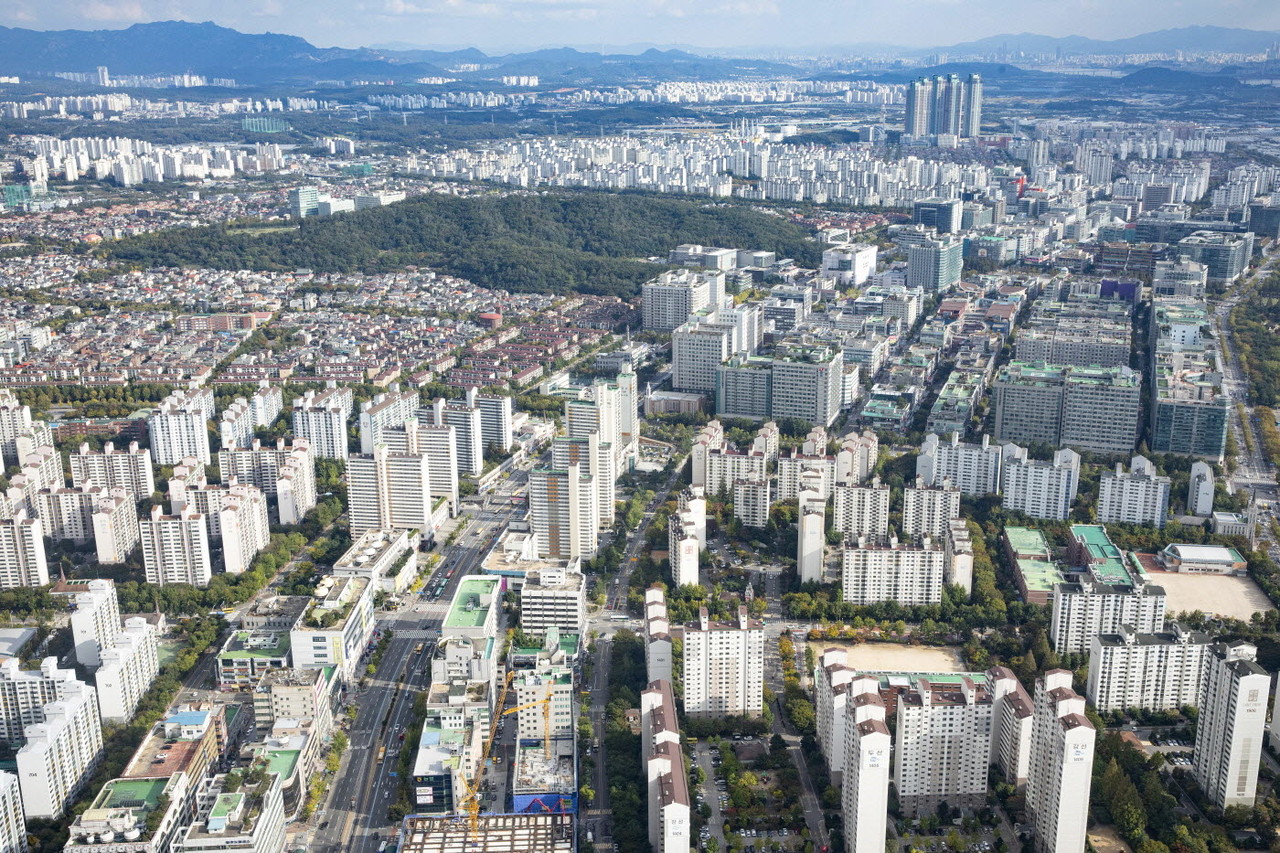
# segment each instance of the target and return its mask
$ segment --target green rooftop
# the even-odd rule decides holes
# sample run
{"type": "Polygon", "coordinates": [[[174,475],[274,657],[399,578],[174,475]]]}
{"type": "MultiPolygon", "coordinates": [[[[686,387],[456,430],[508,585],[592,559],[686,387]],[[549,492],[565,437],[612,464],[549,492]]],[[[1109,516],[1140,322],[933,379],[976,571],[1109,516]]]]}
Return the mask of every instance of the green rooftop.
{"type": "Polygon", "coordinates": [[[235,813],[244,799],[244,794],[237,792],[235,793],[223,793],[218,796],[210,812],[210,819],[225,819],[235,813]]]}
{"type": "Polygon", "coordinates": [[[100,794],[94,807],[100,809],[155,809],[161,796],[171,780],[166,776],[162,777],[117,779],[107,783],[100,794]]]}
{"type": "Polygon", "coordinates": [[[1110,541],[1104,527],[1100,525],[1073,525],[1070,529],[1071,535],[1083,545],[1088,554],[1090,563],[1088,569],[1098,582],[1114,586],[1133,587],[1133,579],[1125,566],[1122,551],[1110,541]]]}
{"type": "Polygon", "coordinates": [[[300,758],[301,750],[270,750],[265,753],[268,761],[267,771],[279,774],[282,781],[291,778],[300,758]]]}
{"type": "Polygon", "coordinates": [[[1035,555],[1038,559],[1049,560],[1049,551],[1047,543],[1042,533],[1038,529],[1013,526],[1005,526],[1004,535],[1010,546],[1016,554],[1022,554],[1035,555]]]}
{"type": "Polygon", "coordinates": [[[219,658],[278,658],[286,656],[290,648],[290,636],[288,632],[259,632],[241,631],[233,634],[232,639],[219,654],[219,658]],[[269,635],[274,639],[274,643],[270,645],[248,645],[250,638],[261,639],[264,635],[269,635]]]}
{"type": "Polygon", "coordinates": [[[1017,568],[1028,591],[1039,592],[1051,592],[1057,584],[1064,583],[1066,579],[1056,563],[1035,559],[1019,559],[1017,563],[1017,568]]]}
{"type": "Polygon", "coordinates": [[[499,586],[501,578],[489,576],[469,576],[462,579],[444,622],[444,628],[478,628],[484,625],[491,607],[496,606],[499,586]],[[481,603],[486,595],[491,599],[488,604],[481,603]]]}

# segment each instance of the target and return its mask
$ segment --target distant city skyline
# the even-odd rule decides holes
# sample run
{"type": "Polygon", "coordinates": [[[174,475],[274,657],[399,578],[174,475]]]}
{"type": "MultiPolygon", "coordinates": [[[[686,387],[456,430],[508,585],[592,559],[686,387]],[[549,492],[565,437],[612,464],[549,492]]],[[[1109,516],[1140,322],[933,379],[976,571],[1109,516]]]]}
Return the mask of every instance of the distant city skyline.
{"type": "Polygon", "coordinates": [[[699,4],[674,0],[318,0],[259,0],[253,3],[226,3],[221,0],[8,0],[0,10],[0,25],[38,29],[117,29],[144,22],[168,20],[210,21],[246,32],[275,32],[299,36],[320,47],[356,47],[394,43],[398,46],[473,47],[499,51],[567,45],[690,45],[712,49],[777,49],[819,52],[823,47],[875,43],[916,48],[944,46],[1010,32],[1115,39],[1167,28],[1201,25],[1220,25],[1280,32],[1280,5],[1271,0],[1127,0],[1123,4],[1096,0],[798,0],[710,0],[699,4]]]}

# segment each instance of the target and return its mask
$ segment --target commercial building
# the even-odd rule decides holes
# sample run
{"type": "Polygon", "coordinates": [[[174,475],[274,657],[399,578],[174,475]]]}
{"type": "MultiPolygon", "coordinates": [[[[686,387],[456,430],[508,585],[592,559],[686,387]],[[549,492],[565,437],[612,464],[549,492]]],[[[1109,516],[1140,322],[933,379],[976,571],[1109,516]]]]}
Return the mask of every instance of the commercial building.
{"type": "Polygon", "coordinates": [[[728,324],[708,323],[696,319],[682,324],[672,332],[672,388],[682,391],[704,393],[710,393],[716,390],[717,369],[734,353],[734,328],[728,324]]]}
{"type": "Polygon", "coordinates": [[[764,636],[762,622],[749,618],[746,606],[740,606],[735,620],[728,622],[711,621],[706,608],[700,608],[698,620],[687,625],[684,630],[684,668],[683,673],[685,714],[697,718],[719,718],[738,715],[759,715],[763,706],[764,636]]]}
{"type": "Polygon", "coordinates": [[[340,679],[348,683],[354,679],[360,658],[371,640],[375,626],[373,600],[374,585],[365,578],[355,577],[337,578],[326,575],[317,585],[310,604],[296,628],[291,632],[290,641],[293,667],[301,668],[335,667],[340,679]]]}
{"type": "Polygon", "coordinates": [[[1027,795],[1027,808],[1035,829],[1035,849],[1041,853],[1084,853],[1087,839],[1088,809],[1096,731],[1085,715],[1085,700],[1072,690],[1072,673],[1066,670],[1050,670],[1037,679],[1034,700],[1027,795]]]}
{"type": "Polygon", "coordinates": [[[1152,284],[1153,295],[1157,297],[1168,296],[1192,299],[1203,299],[1206,293],[1208,274],[1208,267],[1201,263],[1190,260],[1184,256],[1175,260],[1155,262],[1152,284]]]}
{"type": "Polygon", "coordinates": [[[132,500],[136,502],[152,496],[156,489],[150,448],[139,448],[138,442],[131,442],[126,450],[117,450],[111,442],[106,442],[101,452],[92,452],[87,443],[81,444],[77,450],[69,455],[70,470],[74,487],[81,487],[93,485],[106,489],[119,487],[127,490],[132,500]]]}
{"type": "Polygon", "coordinates": [[[1193,774],[1201,789],[1213,804],[1223,809],[1238,805],[1249,807],[1254,805],[1266,723],[1266,716],[1271,676],[1256,663],[1257,648],[1247,642],[1215,643],[1210,650],[1205,688],[1200,702],[1193,756],[1193,774]]]}
{"type": "Polygon", "coordinates": [[[833,279],[840,288],[861,287],[875,271],[877,260],[877,248],[873,245],[854,243],[840,243],[824,250],[820,272],[823,277],[833,279]]]}
{"type": "Polygon", "coordinates": [[[799,343],[787,343],[778,346],[774,352],[771,369],[772,379],[771,402],[769,413],[771,419],[794,418],[824,427],[830,426],[839,412],[841,403],[841,381],[843,373],[843,353],[838,349],[799,343]]]}
{"type": "Polygon", "coordinates": [[[112,647],[102,651],[101,665],[94,675],[102,719],[106,722],[125,723],[131,720],[138,704],[149,689],[159,671],[157,627],[142,617],[132,617],[124,621],[112,647]]]}
{"type": "Polygon", "coordinates": [[[936,487],[948,479],[963,495],[982,496],[999,493],[1002,452],[999,446],[991,444],[989,436],[983,435],[980,444],[960,443],[959,433],[952,433],[949,439],[943,439],[933,433],[926,436],[917,460],[917,475],[927,487],[936,487]]]}
{"type": "Polygon", "coordinates": [[[1210,309],[1204,302],[1172,298],[1157,298],[1153,301],[1149,337],[1152,343],[1150,384],[1152,392],[1149,445],[1154,452],[1184,454],[1220,462],[1224,454],[1231,402],[1223,383],[1221,359],[1210,309]]]}
{"type": "Polygon", "coordinates": [[[260,781],[239,786],[235,791],[227,791],[227,776],[220,775],[202,782],[195,798],[200,807],[196,820],[180,832],[174,843],[173,853],[195,853],[232,850],[248,853],[270,853],[284,849],[286,842],[286,819],[281,776],[278,772],[267,772],[260,781]]]}
{"type": "Polygon", "coordinates": [[[1101,713],[1134,709],[1153,711],[1177,710],[1185,706],[1199,704],[1208,672],[1212,639],[1209,635],[1188,630],[1178,623],[1172,623],[1167,631],[1155,633],[1138,632],[1124,625],[1118,632],[1095,634],[1091,639],[1087,695],[1101,713]]]}
{"type": "Polygon", "coordinates": [[[1222,231],[1201,230],[1184,237],[1177,242],[1176,250],[1181,256],[1204,265],[1207,269],[1207,277],[1209,281],[1220,284],[1228,284],[1238,279],[1246,269],[1252,255],[1255,241],[1253,233],[1234,234],[1222,231]]]}
{"type": "Polygon", "coordinates": [[[558,566],[544,566],[527,574],[520,590],[520,626],[527,635],[542,636],[554,628],[562,634],[585,635],[587,626],[586,603],[586,579],[580,571],[558,566]]]}
{"type": "Polygon", "coordinates": [[[944,581],[944,553],[941,546],[922,536],[918,544],[900,543],[896,537],[860,537],[846,542],[842,552],[841,579],[842,601],[859,605],[868,605],[886,601],[893,601],[905,606],[940,603],[944,581]]]}
{"type": "Polygon", "coordinates": [[[43,706],[43,721],[30,724],[24,730],[25,743],[15,756],[24,812],[28,820],[36,818],[57,819],[66,812],[92,776],[102,758],[103,750],[102,724],[95,690],[78,681],[66,684],[62,697],[43,706]]]}
{"type": "Polygon", "coordinates": [[[1163,526],[1168,515],[1171,481],[1169,477],[1158,475],[1154,465],[1143,456],[1134,456],[1131,462],[1130,471],[1125,472],[1121,463],[1116,464],[1114,472],[1106,472],[1101,476],[1096,520],[1103,523],[1114,522],[1163,526]]]}
{"type": "Polygon", "coordinates": [[[320,393],[312,390],[293,400],[292,424],[293,436],[307,440],[317,458],[345,460],[348,454],[347,424],[352,412],[353,397],[350,389],[332,384],[320,393]]]}
{"type": "Polygon", "coordinates": [[[312,719],[317,736],[324,737],[332,727],[331,681],[334,670],[330,668],[288,668],[267,672],[253,688],[253,708],[255,727],[259,733],[269,732],[278,720],[300,721],[312,719]]]}
{"type": "Polygon", "coordinates": [[[157,409],[148,419],[148,430],[155,463],[162,466],[180,464],[186,457],[193,457],[207,465],[211,460],[208,422],[214,417],[214,398],[212,389],[205,388],[176,392],[162,400],[157,409]]]}
{"type": "Polygon", "coordinates": [[[153,507],[150,518],[139,520],[139,537],[141,542],[147,582],[155,584],[185,583],[200,587],[206,586],[212,576],[208,531],[204,517],[191,507],[186,507],[178,515],[164,515],[162,507],[153,507]]]}
{"type": "MultiPolygon", "coordinates": [[[[268,673],[286,669],[290,666],[291,635],[289,629],[260,629],[235,631],[226,640],[215,661],[216,680],[220,691],[244,691],[253,689],[268,673]]],[[[300,620],[294,619],[295,626],[300,620]]]]}
{"type": "Polygon", "coordinates": [[[1056,447],[1067,447],[1104,453],[1130,452],[1136,443],[1141,403],[1141,381],[1127,365],[1111,367],[1091,367],[1048,365],[1038,362],[1010,362],[996,376],[992,392],[995,404],[995,436],[998,441],[1025,444],[1041,442],[1056,447]]]}
{"type": "Polygon", "coordinates": [[[576,848],[577,830],[573,813],[535,813],[531,814],[480,814],[475,832],[466,820],[459,821],[455,814],[436,816],[412,815],[405,818],[399,842],[399,853],[572,853],[576,848]]]}
{"type": "Polygon", "coordinates": [[[398,595],[411,585],[418,575],[418,564],[415,557],[421,541],[421,537],[404,530],[370,529],[355,540],[347,551],[333,564],[332,573],[335,577],[366,577],[375,586],[375,593],[384,592],[390,595],[398,595]]]}
{"type": "Polygon", "coordinates": [[[907,287],[917,289],[927,294],[944,293],[960,281],[963,268],[963,241],[952,236],[946,236],[936,239],[928,239],[907,247],[907,287]]]}
{"type": "Polygon", "coordinates": [[[1069,448],[1056,451],[1052,461],[1030,460],[1022,448],[1013,448],[1014,452],[1006,453],[1003,463],[1001,477],[1001,489],[1004,499],[1004,507],[1036,518],[1064,520],[1068,517],[1078,489],[1081,456],[1069,448]]]}

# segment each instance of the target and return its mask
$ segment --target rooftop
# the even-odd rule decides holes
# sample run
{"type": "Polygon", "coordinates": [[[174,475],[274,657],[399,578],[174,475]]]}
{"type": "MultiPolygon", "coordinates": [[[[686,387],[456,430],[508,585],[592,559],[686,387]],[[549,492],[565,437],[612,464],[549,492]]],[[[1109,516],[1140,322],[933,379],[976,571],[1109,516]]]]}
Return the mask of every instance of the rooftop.
{"type": "Polygon", "coordinates": [[[484,625],[491,607],[496,604],[502,578],[491,576],[469,576],[463,578],[459,585],[444,621],[444,628],[478,628],[484,625]]]}
{"type": "Polygon", "coordinates": [[[1112,543],[1102,525],[1073,525],[1070,529],[1072,536],[1081,542],[1088,555],[1090,573],[1101,583],[1116,586],[1134,586],[1133,579],[1125,565],[1122,551],[1112,543]]]}
{"type": "Polygon", "coordinates": [[[139,778],[121,778],[110,781],[103,788],[92,807],[96,809],[140,808],[153,809],[158,805],[159,799],[170,782],[170,776],[139,778]]]}

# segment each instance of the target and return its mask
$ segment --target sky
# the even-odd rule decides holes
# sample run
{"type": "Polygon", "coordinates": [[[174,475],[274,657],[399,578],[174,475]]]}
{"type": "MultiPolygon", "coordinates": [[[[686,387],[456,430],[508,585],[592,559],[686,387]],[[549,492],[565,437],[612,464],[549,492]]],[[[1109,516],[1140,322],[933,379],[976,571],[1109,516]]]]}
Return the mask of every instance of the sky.
{"type": "Polygon", "coordinates": [[[571,45],[683,45],[716,48],[773,46],[798,49],[871,42],[916,47],[942,46],[1001,33],[1033,32],[1052,36],[1081,35],[1096,38],[1119,38],[1165,28],[1205,24],[1280,31],[1280,0],[0,0],[0,25],[38,29],[111,29],[157,20],[211,21],[246,32],[276,32],[301,36],[318,46],[354,47],[395,43],[442,47],[474,46],[489,50],[571,45]]]}

